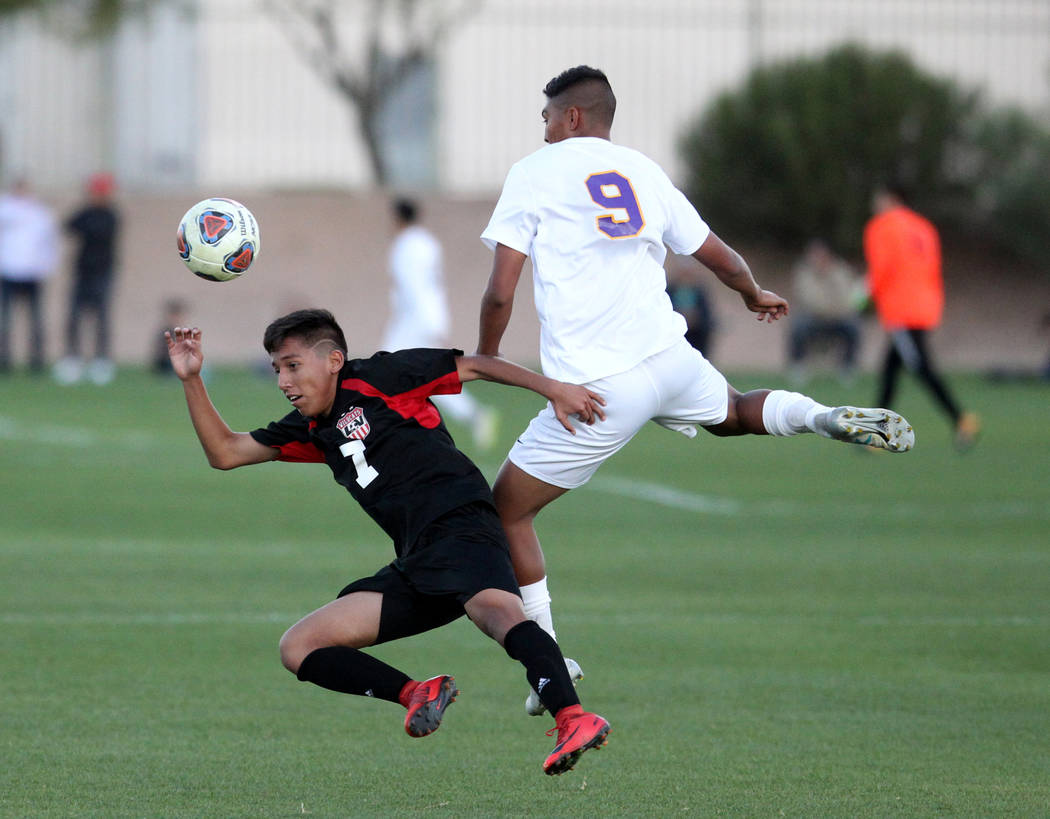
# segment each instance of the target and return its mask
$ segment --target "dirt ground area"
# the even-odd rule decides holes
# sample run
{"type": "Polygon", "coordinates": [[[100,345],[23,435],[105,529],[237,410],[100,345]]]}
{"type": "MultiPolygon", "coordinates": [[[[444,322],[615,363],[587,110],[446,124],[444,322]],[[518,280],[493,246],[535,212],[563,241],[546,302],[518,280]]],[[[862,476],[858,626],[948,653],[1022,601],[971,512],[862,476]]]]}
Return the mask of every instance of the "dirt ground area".
{"type": "MultiPolygon", "coordinates": [[[[261,251],[252,269],[242,279],[220,284],[197,279],[184,266],[175,252],[175,228],[187,207],[210,192],[157,196],[126,196],[120,201],[124,222],[120,270],[114,300],[114,354],[119,363],[146,363],[156,348],[163,323],[162,304],[175,297],[188,303],[187,321],[204,329],[207,360],[216,363],[266,362],[260,339],[265,325],[275,316],[300,306],[326,306],[340,318],[354,354],[368,354],[377,347],[388,312],[388,287],[385,258],[391,235],[387,196],[333,192],[254,193],[212,192],[240,199],[253,210],[261,227],[261,251]]],[[[948,302],[945,322],[934,338],[935,353],[945,369],[1035,368],[1044,364],[1050,351],[1050,333],[1040,322],[1050,308],[1050,273],[990,262],[971,251],[949,245],[945,250],[948,302]]],[[[492,258],[478,238],[490,215],[495,199],[472,200],[423,196],[423,221],[443,241],[455,330],[451,343],[470,352],[476,344],[478,304],[492,258]]],[[[778,370],[785,364],[788,323],[760,324],[743,307],[738,297],[697,266],[713,299],[719,326],[711,359],[723,370],[778,370]]],[[[538,332],[529,276],[525,275],[519,288],[514,316],[505,339],[503,353],[525,364],[538,362],[538,332]]],[[[70,280],[67,248],[62,264],[47,286],[48,359],[54,361],[62,352],[70,280]]],[[[789,276],[792,256],[739,244],[762,285],[790,297],[789,276]]],[[[884,342],[874,320],[866,322],[861,363],[868,369],[880,359],[884,342]]],[[[13,323],[15,363],[25,359],[25,319],[19,310],[13,323]]],[[[69,212],[73,202],[54,203],[61,215],[69,212]]]]}

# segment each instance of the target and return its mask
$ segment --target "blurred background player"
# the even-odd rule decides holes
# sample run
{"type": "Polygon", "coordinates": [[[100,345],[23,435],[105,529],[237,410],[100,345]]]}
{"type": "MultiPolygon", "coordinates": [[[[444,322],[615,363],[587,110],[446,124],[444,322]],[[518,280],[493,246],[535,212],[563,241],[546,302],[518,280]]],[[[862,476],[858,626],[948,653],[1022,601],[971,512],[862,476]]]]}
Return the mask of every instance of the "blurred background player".
{"type": "Polygon", "coordinates": [[[873,215],[865,227],[863,239],[868,289],[881,324],[890,338],[881,373],[879,401],[892,402],[902,365],[913,372],[953,424],[955,445],[962,452],[975,443],[980,427],[977,415],[962,410],[934,365],[928,345],[928,335],[942,320],[944,297],[940,236],[932,223],[905,204],[906,194],[899,186],[885,185],[874,190],[872,201],[873,215]]]}
{"type": "MultiPolygon", "coordinates": [[[[667,249],[694,257],[740,297],[759,320],[774,321],[787,314],[787,300],[758,286],[745,260],[714,233],[657,164],[637,151],[610,142],[616,100],[605,73],[588,66],[577,66],[552,79],[545,88],[544,141],[549,143],[512,166],[482,241],[494,251],[492,270],[480,307],[479,353],[496,356],[513,308],[514,295],[525,261],[531,255],[543,372],[551,378],[586,386],[606,399],[606,418],[599,426],[578,428],[573,436],[561,429],[549,406],[535,417],[513,446],[492,487],[528,615],[554,634],[544,557],[533,522],[540,510],[571,489],[581,486],[650,420],[694,438],[697,425],[718,436],[757,434],[791,436],[806,433],[903,452],[913,447],[914,433],[905,420],[891,410],[825,406],[798,392],[759,389],[741,395],[684,337],[687,322],[671,308],[663,264],[667,249]]],[[[528,714],[543,713],[535,691],[525,700],[528,714]]]]}
{"type": "MultiPolygon", "coordinates": [[[[390,304],[391,311],[381,348],[390,351],[419,347],[437,348],[449,345],[450,313],[444,280],[442,247],[436,237],[419,223],[419,205],[413,199],[397,198],[391,205],[396,234],[389,251],[388,270],[391,279],[390,304]]],[[[482,404],[465,391],[457,395],[435,396],[435,401],[442,413],[470,429],[475,444],[482,449],[489,449],[495,442],[498,417],[494,410],[482,404]]]]}
{"type": "Polygon", "coordinates": [[[674,310],[682,315],[686,322],[685,339],[708,359],[712,356],[715,331],[717,327],[714,309],[706,288],[700,280],[700,270],[676,256],[667,261],[666,266],[668,283],[667,292],[674,310]]]}
{"type": "Polygon", "coordinates": [[[806,359],[815,343],[834,343],[840,348],[838,371],[840,380],[850,382],[854,374],[860,339],[860,326],[858,310],[858,294],[863,294],[863,281],[822,239],[814,239],[807,246],[793,273],[792,315],[789,336],[789,364],[791,377],[798,383],[804,383],[808,378],[806,359]]]}
{"type": "Polygon", "coordinates": [[[25,303],[29,316],[29,365],[32,372],[43,372],[46,363],[45,334],[42,303],[44,282],[54,271],[58,259],[59,239],[57,227],[51,209],[34,196],[27,179],[18,179],[7,194],[0,195],[0,372],[7,372],[11,366],[11,329],[12,307],[17,300],[25,303]]]}
{"type": "Polygon", "coordinates": [[[116,373],[111,356],[110,307],[115,270],[120,221],[117,209],[113,201],[114,179],[109,173],[98,173],[89,178],[86,185],[87,201],[68,218],[64,226],[66,231],[73,236],[77,245],[74,258],[72,294],[66,328],[66,352],[55,368],[55,379],[66,384],[77,382],[84,373],[84,360],[81,353],[81,329],[84,318],[90,313],[94,320],[94,356],[86,371],[88,378],[96,384],[108,384],[116,373]]]}

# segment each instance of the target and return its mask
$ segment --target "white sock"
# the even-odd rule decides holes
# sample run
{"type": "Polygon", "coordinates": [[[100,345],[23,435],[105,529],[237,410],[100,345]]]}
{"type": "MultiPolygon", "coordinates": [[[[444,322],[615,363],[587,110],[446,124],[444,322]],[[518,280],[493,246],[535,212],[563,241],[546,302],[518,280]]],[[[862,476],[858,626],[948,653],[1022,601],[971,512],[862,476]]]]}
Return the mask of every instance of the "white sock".
{"type": "Polygon", "coordinates": [[[556,640],[550,605],[551,601],[547,586],[547,578],[545,577],[539,581],[529,584],[520,587],[526,615],[535,622],[554,639],[556,640]]]}
{"type": "Polygon", "coordinates": [[[770,435],[786,437],[809,432],[817,433],[830,438],[825,425],[825,414],[829,408],[800,393],[781,390],[772,390],[767,396],[763,406],[763,425],[770,435]]]}

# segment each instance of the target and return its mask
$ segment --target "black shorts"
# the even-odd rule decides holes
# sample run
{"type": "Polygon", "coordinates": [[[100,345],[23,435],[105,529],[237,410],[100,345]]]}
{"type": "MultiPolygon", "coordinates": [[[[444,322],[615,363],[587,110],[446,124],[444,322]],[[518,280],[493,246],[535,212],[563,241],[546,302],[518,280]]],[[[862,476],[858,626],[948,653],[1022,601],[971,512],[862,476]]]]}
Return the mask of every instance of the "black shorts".
{"type": "Polygon", "coordinates": [[[384,594],[377,643],[399,639],[446,625],[464,614],[464,603],[479,592],[492,587],[521,596],[510,559],[506,537],[495,510],[487,503],[476,502],[452,510],[429,524],[408,552],[372,576],[355,581],[342,589],[338,597],[360,591],[374,591],[384,594]]]}

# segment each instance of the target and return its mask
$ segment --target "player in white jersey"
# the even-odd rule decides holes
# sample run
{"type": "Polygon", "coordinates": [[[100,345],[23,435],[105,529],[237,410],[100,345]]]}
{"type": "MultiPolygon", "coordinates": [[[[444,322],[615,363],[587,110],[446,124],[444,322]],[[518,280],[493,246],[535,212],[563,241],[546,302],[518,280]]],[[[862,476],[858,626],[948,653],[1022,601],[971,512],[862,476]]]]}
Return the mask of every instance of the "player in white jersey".
{"type": "MultiPolygon", "coordinates": [[[[541,365],[547,376],[587,386],[606,400],[606,420],[592,426],[580,425],[575,436],[563,431],[548,406],[535,418],[510,451],[493,487],[528,615],[554,635],[543,554],[532,522],[539,510],[569,490],[583,484],[650,419],[693,438],[698,424],[715,435],[767,434],[786,436],[809,432],[901,453],[913,447],[914,433],[905,420],[891,410],[824,406],[801,394],[779,390],[756,390],[741,395],[684,337],[686,323],[670,304],[663,265],[667,249],[694,257],[737,293],[760,321],[775,321],[788,314],[788,301],[758,285],[745,260],[714,233],[658,165],[640,153],[609,141],[616,100],[604,72],[578,65],[546,84],[545,146],[513,165],[482,241],[494,250],[493,270],[482,300],[478,353],[496,354],[512,311],[514,292],[526,258],[532,258],[535,302],[541,325],[541,365]]],[[[543,713],[534,691],[525,707],[531,713],[543,713]]]]}
{"type": "MultiPolygon", "coordinates": [[[[442,248],[436,237],[419,223],[419,208],[414,200],[399,197],[391,204],[397,233],[389,251],[389,272],[392,282],[390,298],[391,312],[384,334],[382,348],[388,351],[416,348],[443,348],[449,345],[450,314],[444,281],[442,248]]],[[[495,442],[498,420],[496,411],[482,404],[464,390],[458,395],[437,396],[433,399],[443,414],[470,429],[475,444],[482,449],[489,449],[495,442]]]]}

